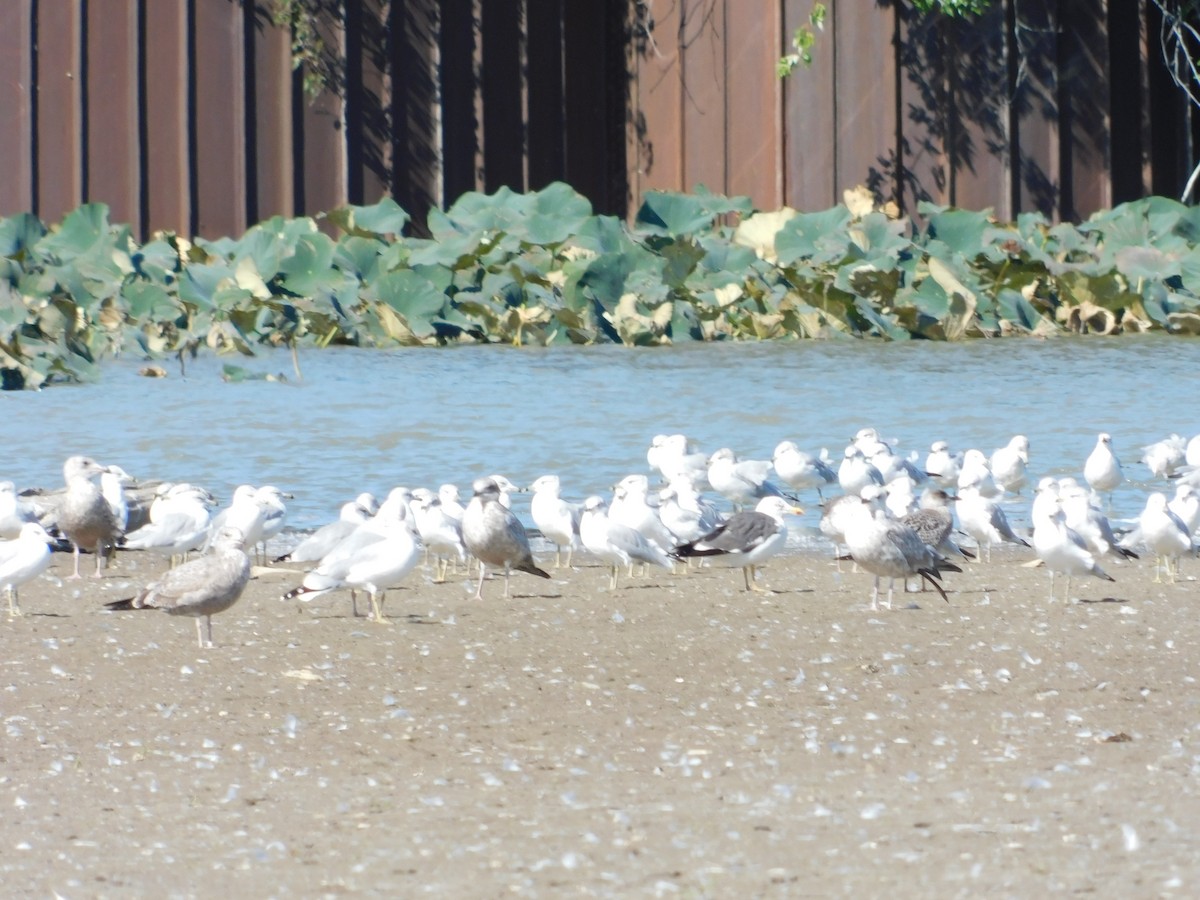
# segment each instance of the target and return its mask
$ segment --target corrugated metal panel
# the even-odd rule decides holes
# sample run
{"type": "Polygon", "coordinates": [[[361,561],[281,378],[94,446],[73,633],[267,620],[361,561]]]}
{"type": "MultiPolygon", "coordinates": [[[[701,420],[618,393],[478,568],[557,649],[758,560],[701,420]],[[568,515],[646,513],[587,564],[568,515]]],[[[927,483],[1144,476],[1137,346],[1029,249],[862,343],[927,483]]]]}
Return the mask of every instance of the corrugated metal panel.
{"type": "Polygon", "coordinates": [[[146,231],[169,230],[184,234],[192,232],[190,181],[191,161],[189,144],[188,75],[188,22],[184,4],[165,4],[143,19],[145,126],[144,165],[147,196],[142,199],[146,212],[146,231]]]}
{"type": "Polygon", "coordinates": [[[640,204],[640,197],[649,190],[681,190],[684,185],[682,127],[683,85],[680,58],[681,2],[642,4],[637,11],[637,69],[635,75],[636,104],[633,127],[637,138],[637,151],[630,168],[634,211],[640,204]]]}
{"type": "Polygon", "coordinates": [[[1054,4],[1016,3],[1013,39],[1023,62],[1017,77],[1014,92],[1015,107],[1017,188],[1016,204],[1021,210],[1039,211],[1049,217],[1057,217],[1060,211],[1058,186],[1060,179],[1060,129],[1057,114],[1059,88],[1057,67],[1058,53],[1058,18],[1054,4]]]}
{"type": "Polygon", "coordinates": [[[528,172],[529,187],[536,190],[553,181],[563,178],[565,173],[565,133],[563,27],[563,0],[526,0],[528,81],[527,86],[527,103],[529,127],[528,172]]]}
{"type": "Polygon", "coordinates": [[[44,219],[55,222],[80,204],[82,197],[82,127],[81,16],[80,0],[41,0],[37,7],[36,35],[37,47],[37,146],[36,173],[37,213],[44,219]]]}
{"type": "MultiPolygon", "coordinates": [[[[804,211],[826,209],[840,200],[834,184],[835,146],[836,99],[833,66],[836,52],[828,26],[819,36],[810,68],[800,67],[782,81],[784,96],[784,126],[783,147],[786,204],[804,211]]],[[[786,3],[783,34],[777,54],[781,56],[792,51],[791,42],[794,31],[808,22],[809,8],[797,3],[786,3]]],[[[832,0],[826,5],[831,9],[837,7],[837,0],[832,0]]]]}
{"type": "Polygon", "coordinates": [[[1060,0],[1060,14],[1072,23],[1072,28],[1062,30],[1060,49],[1066,51],[1059,68],[1058,114],[1063,127],[1062,213],[1065,218],[1079,219],[1112,203],[1108,134],[1112,127],[1110,101],[1110,76],[1107,63],[1107,39],[1104,29],[1106,0],[1060,0]]]}
{"type": "Polygon", "coordinates": [[[727,179],[725,189],[729,194],[750,196],[758,208],[775,209],[782,205],[781,150],[781,86],[773,67],[782,41],[779,32],[778,3],[773,0],[759,0],[752,6],[741,1],[727,3],[726,27],[727,37],[726,59],[728,95],[727,179]]]}
{"type": "Polygon", "coordinates": [[[32,17],[28,3],[0,3],[0,90],[3,101],[5,127],[0,128],[0,170],[5,174],[0,180],[0,215],[6,210],[31,210],[34,205],[32,172],[33,168],[34,125],[33,112],[33,62],[32,17]]]}
{"type": "Polygon", "coordinates": [[[949,22],[947,28],[953,119],[953,140],[950,145],[951,176],[950,195],[955,206],[973,209],[993,208],[1000,218],[1011,219],[1010,142],[1008,115],[1009,78],[1005,28],[1005,3],[996,3],[984,15],[966,22],[949,22]]]}
{"type": "Polygon", "coordinates": [[[887,194],[888,181],[892,181],[897,132],[896,73],[894,64],[892,11],[872,9],[869,15],[853,4],[840,3],[831,14],[834,42],[837,109],[834,187],[839,199],[843,190],[882,179],[881,193],[887,194]]]}
{"type": "MultiPolygon", "coordinates": [[[[727,31],[725,0],[681,0],[680,63],[683,81],[686,85],[682,98],[682,134],[675,139],[681,141],[683,163],[682,188],[691,191],[701,185],[716,193],[724,193],[727,189],[728,140],[731,122],[726,117],[728,100],[727,85],[729,35],[727,31]]],[[[740,0],[745,4],[754,0],[740,0]]],[[[739,111],[738,120],[744,121],[739,111]]]]}
{"type": "MultiPolygon", "coordinates": [[[[302,115],[303,151],[304,164],[302,172],[303,190],[303,205],[298,204],[297,213],[313,215],[344,205],[347,201],[346,155],[343,101],[334,88],[328,87],[316,97],[305,102],[302,115]]],[[[340,22],[323,13],[315,23],[317,32],[328,49],[340,58],[344,53],[344,30],[340,22]]]]}
{"type": "Polygon", "coordinates": [[[246,193],[243,22],[241,8],[224,0],[196,0],[193,39],[194,54],[190,75],[195,121],[190,125],[194,159],[193,229],[200,235],[237,235],[246,229],[246,193]]]}
{"type": "Polygon", "coordinates": [[[248,217],[254,222],[276,215],[293,216],[295,211],[294,193],[295,181],[294,148],[293,83],[290,34],[272,23],[269,16],[259,14],[254,17],[251,33],[246,36],[251,42],[253,57],[253,85],[246,98],[251,110],[248,123],[255,150],[248,158],[250,185],[248,217]]]}
{"type": "Polygon", "coordinates": [[[103,6],[103,15],[93,3],[88,9],[86,37],[85,107],[87,111],[87,131],[84,142],[87,178],[84,190],[86,200],[108,203],[112,220],[131,224],[137,234],[141,228],[140,188],[141,184],[140,112],[138,98],[138,0],[109,0],[103,6]]]}

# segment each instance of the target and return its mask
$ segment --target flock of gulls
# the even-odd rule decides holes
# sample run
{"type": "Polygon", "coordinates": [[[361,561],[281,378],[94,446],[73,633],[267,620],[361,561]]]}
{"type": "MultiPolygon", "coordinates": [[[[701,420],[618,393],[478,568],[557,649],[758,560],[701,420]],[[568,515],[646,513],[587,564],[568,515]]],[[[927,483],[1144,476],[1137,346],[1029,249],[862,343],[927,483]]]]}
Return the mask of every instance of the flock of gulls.
{"type": "MultiPolygon", "coordinates": [[[[882,578],[888,578],[887,609],[892,607],[895,582],[919,579],[949,601],[941,579],[969,562],[990,563],[992,547],[1004,542],[1029,547],[1050,574],[1050,599],[1055,600],[1055,576],[1075,577],[1088,575],[1112,581],[1100,561],[1151,552],[1156,558],[1155,579],[1174,580],[1200,522],[1200,439],[1174,435],[1142,449],[1141,464],[1173,491],[1151,491],[1140,514],[1119,537],[1105,514],[1125,476],[1108,434],[1101,433],[1078,478],[1042,477],[1032,490],[1031,533],[1023,536],[1011,528],[1003,506],[1018,501],[1031,482],[1029,440],[1020,434],[987,457],[979,448],[954,453],[945,441],[934,442],[922,462],[918,452],[903,453],[871,427],[856,433],[836,463],[826,451],[807,453],[790,440],[778,444],[771,460],[741,459],[728,447],[701,454],[684,434],[657,435],[646,453],[648,472],[629,474],[612,487],[611,498],[593,494],[580,503],[565,500],[558,475],[544,475],[522,489],[500,474],[477,478],[465,506],[456,487],[393,489],[382,502],[366,492],[343,504],[337,519],[307,536],[273,563],[311,566],[284,599],[307,599],[346,589],[357,617],[357,590],[368,593],[373,621],[384,623],[384,592],[401,584],[424,558],[429,560],[435,583],[447,580],[452,566],[479,564],[474,597],[481,600],[489,569],[503,577],[506,598],[512,571],[551,578],[532,553],[529,533],[511,507],[513,493],[531,491],[530,516],[539,534],[555,548],[554,567],[569,567],[579,547],[608,566],[610,590],[638,564],[669,569],[692,558],[711,558],[741,568],[745,590],[762,592],[757,569],[788,545],[787,517],[804,514],[797,495],[815,491],[821,507],[820,532],[833,543],[838,567],[848,558],[874,577],[870,609],[878,610],[882,578]]],[[[266,545],[285,527],[288,494],[274,486],[239,486],[223,509],[207,489],[189,483],[137,483],[119,467],[72,455],[64,465],[61,489],[18,491],[12,482],[0,482],[0,581],[8,595],[10,616],[21,615],[17,589],[47,570],[54,549],[73,552],[72,578],[80,579],[81,551],[95,554],[95,576],[101,578],[114,551],[155,551],[171,559],[166,574],[128,598],[106,604],[110,610],[155,609],[196,619],[199,646],[212,645],[211,617],[236,604],[252,575],[251,554],[267,565],[266,545]]]]}

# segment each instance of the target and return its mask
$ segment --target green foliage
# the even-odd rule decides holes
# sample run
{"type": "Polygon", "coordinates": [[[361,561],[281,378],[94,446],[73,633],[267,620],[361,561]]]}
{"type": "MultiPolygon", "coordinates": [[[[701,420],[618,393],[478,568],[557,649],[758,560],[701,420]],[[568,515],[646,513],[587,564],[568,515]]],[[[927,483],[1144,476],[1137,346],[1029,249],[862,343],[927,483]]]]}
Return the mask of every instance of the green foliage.
{"type": "Polygon", "coordinates": [[[791,40],[793,52],[780,58],[777,64],[777,76],[781,78],[788,76],[801,64],[807,69],[812,63],[812,51],[816,38],[816,32],[823,31],[827,11],[824,3],[815,3],[809,14],[807,22],[795,29],[791,40]]]}
{"type": "MultiPolygon", "coordinates": [[[[1022,214],[1015,223],[997,222],[990,213],[921,205],[919,225],[873,203],[865,190],[847,192],[846,203],[819,212],[754,211],[747,198],[656,192],[648,193],[633,225],[593,212],[587,200],[562,183],[531,193],[469,194],[429,219],[430,240],[404,236],[409,216],[392,201],[335,210],[326,217],[341,233],[333,239],[311,218],[269,218],[239,237],[205,241],[162,232],[140,247],[101,203],[81,206],[53,228],[26,214],[0,220],[0,377],[7,388],[95,378],[97,360],[121,353],[157,358],[210,351],[251,357],[262,346],[287,346],[299,375],[299,350],[337,343],[361,346],[441,346],[458,343],[665,345],[679,341],[850,338],[957,340],[1005,335],[1157,330],[1185,334],[1200,333],[1200,210],[1155,196],[1098,213],[1080,225],[1051,224],[1038,214],[1022,214]]],[[[230,365],[228,380],[248,377],[230,365]]]]}

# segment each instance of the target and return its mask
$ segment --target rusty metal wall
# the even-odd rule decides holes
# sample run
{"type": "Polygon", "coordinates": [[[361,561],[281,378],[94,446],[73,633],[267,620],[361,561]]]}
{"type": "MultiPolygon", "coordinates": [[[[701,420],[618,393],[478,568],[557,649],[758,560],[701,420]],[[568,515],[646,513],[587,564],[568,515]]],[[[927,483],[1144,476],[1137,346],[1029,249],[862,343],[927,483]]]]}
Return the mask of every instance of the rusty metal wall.
{"type": "Polygon", "coordinates": [[[562,178],[590,197],[598,211],[630,216],[648,189],[693,190],[749,195],[759,208],[826,209],[857,183],[913,212],[920,200],[995,210],[1002,218],[1033,209],[1070,220],[1151,190],[1179,190],[1190,165],[1183,150],[1191,123],[1182,104],[1167,97],[1151,4],[1080,0],[1033,3],[996,0],[987,16],[968,24],[918,15],[902,0],[827,0],[828,18],[814,50],[814,65],[780,81],[773,67],[813,5],[807,0],[326,0],[315,24],[333,63],[334,88],[309,99],[292,64],[290,35],[272,22],[267,0],[7,0],[0,7],[0,215],[29,210],[53,222],[84,201],[101,200],[143,237],[160,228],[210,236],[234,234],[271,215],[315,214],[343,203],[370,203],[391,194],[421,222],[430,208],[448,205],[465,190],[534,189],[562,178]]]}

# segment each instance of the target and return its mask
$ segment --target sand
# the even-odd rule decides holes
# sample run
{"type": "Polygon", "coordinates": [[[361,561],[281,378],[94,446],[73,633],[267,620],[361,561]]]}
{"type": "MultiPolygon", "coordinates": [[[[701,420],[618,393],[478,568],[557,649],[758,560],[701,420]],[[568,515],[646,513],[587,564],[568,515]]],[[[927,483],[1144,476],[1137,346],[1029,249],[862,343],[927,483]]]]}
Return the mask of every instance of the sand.
{"type": "Polygon", "coordinates": [[[494,580],[477,603],[466,575],[433,586],[424,567],[386,601],[391,627],[351,618],[348,595],[329,595],[300,606],[278,598],[299,576],[269,572],[253,581],[238,606],[214,619],[215,648],[197,648],[193,622],[152,611],[109,613],[100,608],[162,571],[151,555],[124,553],[103,581],[64,582],[69,556],[22,592],[23,618],[4,619],[0,703],[5,733],[0,749],[0,867],[5,896],[66,897],[566,896],[699,897],[871,897],[1196,896],[1200,891],[1200,624],[1196,583],[1154,584],[1147,563],[1110,566],[1118,582],[1075,581],[1071,602],[1049,602],[1047,574],[1021,566],[1030,553],[998,551],[994,562],[946,578],[951,600],[910,593],[896,610],[868,610],[869,575],[837,572],[828,556],[800,555],[773,560],[763,572],[776,595],[747,595],[739,571],[716,567],[683,577],[654,570],[609,592],[604,568],[588,564],[547,581],[514,574],[510,600],[494,580]]]}

